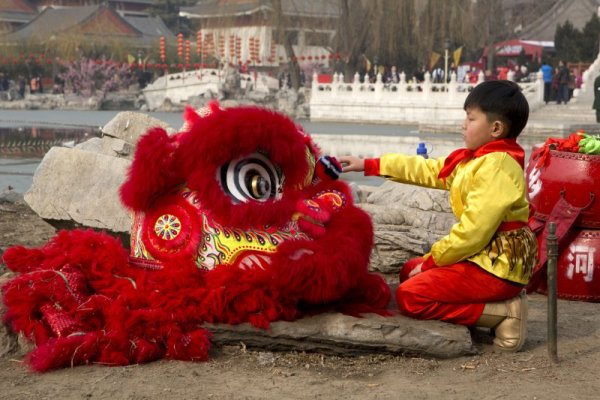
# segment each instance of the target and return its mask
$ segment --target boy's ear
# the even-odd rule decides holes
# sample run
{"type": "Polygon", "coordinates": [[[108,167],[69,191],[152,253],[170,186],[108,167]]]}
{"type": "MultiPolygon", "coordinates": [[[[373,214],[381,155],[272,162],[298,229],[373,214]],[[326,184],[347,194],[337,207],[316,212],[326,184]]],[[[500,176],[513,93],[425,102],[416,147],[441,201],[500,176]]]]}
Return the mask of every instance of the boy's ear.
{"type": "Polygon", "coordinates": [[[492,129],[491,136],[495,138],[496,139],[504,137],[506,133],[506,126],[503,122],[499,120],[495,120],[492,125],[492,129]]]}

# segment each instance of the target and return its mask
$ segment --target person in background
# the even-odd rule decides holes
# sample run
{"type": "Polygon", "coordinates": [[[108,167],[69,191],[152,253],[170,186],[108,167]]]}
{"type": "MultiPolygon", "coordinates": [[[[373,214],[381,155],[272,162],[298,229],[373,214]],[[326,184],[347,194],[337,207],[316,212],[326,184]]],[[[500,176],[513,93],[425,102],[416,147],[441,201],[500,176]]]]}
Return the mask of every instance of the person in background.
{"type": "Polygon", "coordinates": [[[595,78],[593,87],[594,89],[594,101],[592,107],[592,108],[596,110],[596,120],[599,124],[600,122],[600,75],[599,75],[595,78]]]}
{"type": "Polygon", "coordinates": [[[557,88],[557,95],[556,99],[558,105],[562,103],[567,104],[569,100],[569,78],[570,72],[563,60],[560,60],[558,65],[557,80],[558,87],[557,88]]]}
{"type": "Polygon", "coordinates": [[[544,60],[542,65],[540,69],[542,73],[544,84],[544,101],[546,105],[550,101],[551,91],[553,72],[553,68],[548,64],[547,60],[544,60]]]}

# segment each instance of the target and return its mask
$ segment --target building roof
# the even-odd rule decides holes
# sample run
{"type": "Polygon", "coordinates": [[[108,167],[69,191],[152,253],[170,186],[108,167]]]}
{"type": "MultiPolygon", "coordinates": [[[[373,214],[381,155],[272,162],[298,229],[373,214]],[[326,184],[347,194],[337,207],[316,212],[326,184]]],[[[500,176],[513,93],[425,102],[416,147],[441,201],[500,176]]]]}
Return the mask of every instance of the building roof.
{"type": "Polygon", "coordinates": [[[37,10],[24,0],[0,0],[0,21],[14,23],[22,24],[26,23],[32,19],[37,14],[37,10]]]}
{"type": "Polygon", "coordinates": [[[10,42],[20,42],[32,39],[44,40],[64,34],[76,33],[81,35],[85,38],[96,37],[135,41],[139,46],[154,44],[159,36],[164,36],[170,39],[175,38],[159,17],[129,16],[122,16],[111,7],[104,5],[71,7],[59,8],[46,8],[38,15],[23,27],[5,36],[6,40],[10,42]]]}
{"type": "Polygon", "coordinates": [[[591,18],[593,14],[597,13],[600,5],[598,0],[558,0],[543,14],[537,19],[523,29],[518,35],[520,39],[538,40],[553,41],[555,36],[556,29],[559,24],[564,24],[568,19],[573,25],[577,29],[582,29],[591,18]]]}
{"type": "MultiPolygon", "coordinates": [[[[251,15],[261,12],[272,12],[272,0],[249,0],[245,1],[235,0],[200,0],[196,5],[189,7],[180,7],[180,16],[191,18],[213,18],[235,16],[251,15]]],[[[281,0],[282,10],[284,15],[292,16],[330,18],[339,16],[339,11],[335,1],[331,0],[281,0]]]]}
{"type": "MultiPolygon", "coordinates": [[[[554,42],[550,41],[533,41],[513,39],[500,42],[494,44],[495,56],[516,57],[520,55],[522,51],[527,55],[535,59],[540,59],[545,48],[554,48],[554,42]]],[[[485,47],[483,51],[483,57],[488,57],[488,47],[485,47]]]]}
{"type": "Polygon", "coordinates": [[[175,36],[164,23],[160,17],[152,16],[134,16],[126,15],[122,18],[126,20],[146,37],[157,39],[161,36],[164,36],[167,41],[175,40],[175,36]]]}

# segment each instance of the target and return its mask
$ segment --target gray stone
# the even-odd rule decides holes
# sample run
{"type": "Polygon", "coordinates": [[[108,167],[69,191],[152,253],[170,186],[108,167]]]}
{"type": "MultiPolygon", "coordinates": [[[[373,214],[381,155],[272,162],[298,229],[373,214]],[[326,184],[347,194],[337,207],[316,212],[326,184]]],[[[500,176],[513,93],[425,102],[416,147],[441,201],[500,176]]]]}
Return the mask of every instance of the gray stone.
{"type": "Polygon", "coordinates": [[[131,144],[121,139],[115,138],[108,136],[104,136],[101,138],[92,138],[75,146],[76,149],[102,154],[114,157],[119,157],[129,159],[133,159],[134,146],[131,144]]]}
{"type": "Polygon", "coordinates": [[[112,137],[124,140],[126,142],[135,145],[140,137],[150,129],[156,127],[160,127],[171,133],[173,132],[173,129],[166,123],[156,118],[137,112],[126,111],[118,114],[102,128],[103,134],[112,137]]]}
{"type": "Polygon", "coordinates": [[[477,353],[467,327],[435,321],[421,321],[399,316],[384,317],[373,314],[365,315],[362,319],[337,313],[325,313],[291,322],[281,321],[272,323],[268,330],[255,328],[248,324],[235,325],[213,324],[205,325],[213,334],[212,342],[218,344],[238,344],[242,341],[246,346],[268,350],[282,350],[311,351],[346,355],[378,352],[387,353],[430,356],[440,358],[458,357],[477,353]]]}
{"type": "Polygon", "coordinates": [[[448,199],[448,192],[444,190],[432,189],[424,188],[413,185],[403,184],[390,181],[386,181],[368,196],[367,203],[378,205],[403,204],[407,206],[425,211],[433,211],[452,212],[448,199]]]}
{"type": "Polygon", "coordinates": [[[370,193],[364,192],[358,196],[364,199],[366,194],[366,202],[360,203],[360,207],[366,211],[371,216],[374,226],[374,247],[371,257],[371,269],[390,274],[398,273],[407,260],[427,253],[434,242],[447,234],[456,220],[449,205],[446,191],[424,188],[392,182],[387,182],[379,187],[373,188],[370,193]]]}
{"type": "Polygon", "coordinates": [[[32,186],[25,194],[25,201],[41,217],[58,226],[63,222],[69,227],[79,225],[107,230],[118,233],[128,233],[130,226],[130,216],[121,204],[118,191],[126,176],[129,160],[74,148],[70,149],[58,147],[53,147],[45,156],[35,173],[32,186]]]}

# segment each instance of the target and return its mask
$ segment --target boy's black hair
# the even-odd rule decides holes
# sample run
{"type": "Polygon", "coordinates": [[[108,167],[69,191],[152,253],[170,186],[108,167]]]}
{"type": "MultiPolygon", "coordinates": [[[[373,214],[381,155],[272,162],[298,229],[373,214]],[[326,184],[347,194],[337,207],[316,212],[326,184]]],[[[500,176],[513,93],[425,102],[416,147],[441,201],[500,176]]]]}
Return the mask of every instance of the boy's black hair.
{"type": "Polygon", "coordinates": [[[507,133],[506,138],[517,138],[527,123],[529,114],[529,105],[519,86],[514,82],[506,80],[492,80],[483,82],[474,87],[467,97],[464,104],[464,109],[472,108],[476,107],[485,113],[490,122],[496,119],[498,119],[506,125],[507,133]]]}

